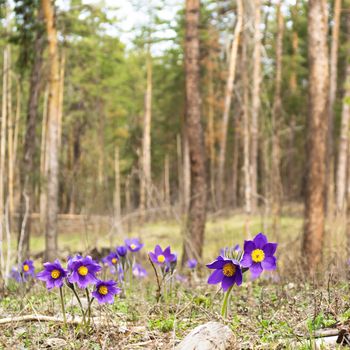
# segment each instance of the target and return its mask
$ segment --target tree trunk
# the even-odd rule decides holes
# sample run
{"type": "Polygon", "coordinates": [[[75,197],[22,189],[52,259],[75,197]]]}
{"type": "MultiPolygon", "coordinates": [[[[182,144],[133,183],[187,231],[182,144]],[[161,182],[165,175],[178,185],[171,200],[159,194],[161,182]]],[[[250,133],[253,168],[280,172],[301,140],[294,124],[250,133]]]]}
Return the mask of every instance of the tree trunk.
{"type": "Polygon", "coordinates": [[[342,0],[334,0],[334,6],[333,23],[330,55],[329,68],[329,92],[328,115],[328,126],[327,147],[326,170],[326,207],[327,213],[334,213],[334,160],[335,159],[333,135],[334,127],[334,106],[336,98],[337,86],[337,69],[338,59],[339,37],[340,20],[341,4],[342,0]]]}
{"type": "Polygon", "coordinates": [[[273,131],[272,140],[272,162],[271,185],[272,203],[273,225],[273,230],[276,238],[279,227],[279,218],[281,214],[282,188],[282,184],[280,170],[280,161],[281,157],[280,152],[280,143],[279,134],[281,125],[282,103],[281,91],[282,79],[282,66],[283,44],[283,40],[284,24],[283,15],[281,11],[281,1],[279,1],[277,5],[277,27],[276,50],[275,87],[273,108],[272,115],[272,125],[273,131]]]}
{"type": "Polygon", "coordinates": [[[164,201],[166,208],[167,215],[170,215],[170,208],[171,204],[170,193],[170,171],[169,156],[170,155],[166,154],[164,162],[164,201]]]}
{"type": "Polygon", "coordinates": [[[115,150],[114,168],[115,178],[115,183],[114,204],[114,209],[115,225],[118,233],[122,232],[121,223],[121,198],[120,177],[120,160],[119,147],[117,146],[116,145],[115,150]]]}
{"type": "Polygon", "coordinates": [[[188,259],[193,257],[200,259],[202,255],[206,217],[207,197],[206,169],[204,139],[203,131],[201,121],[200,107],[199,74],[199,32],[200,0],[186,0],[185,20],[186,24],[185,59],[186,93],[186,129],[187,133],[190,157],[191,181],[191,195],[184,241],[184,247],[182,261],[183,265],[188,259]]]}
{"type": "Polygon", "coordinates": [[[66,54],[64,48],[62,51],[60,63],[60,70],[59,77],[60,75],[59,90],[58,111],[58,144],[59,150],[61,147],[62,129],[63,109],[64,88],[65,65],[66,59],[66,54]]]}
{"type": "Polygon", "coordinates": [[[140,212],[142,222],[145,218],[145,209],[150,207],[150,197],[148,194],[150,190],[151,182],[151,128],[152,106],[152,62],[150,50],[149,46],[147,56],[147,83],[145,97],[145,106],[143,126],[142,153],[141,163],[142,169],[140,183],[140,212]]]}
{"type": "MultiPolygon", "coordinates": [[[[34,190],[33,181],[35,170],[34,163],[34,159],[36,144],[36,128],[38,121],[38,107],[40,95],[40,86],[43,61],[43,52],[45,39],[42,30],[37,30],[34,48],[34,60],[31,73],[27,114],[25,135],[24,140],[24,147],[20,173],[20,182],[23,196],[20,202],[18,230],[18,243],[19,245],[22,225],[26,209],[28,213],[28,219],[24,228],[22,240],[22,251],[20,255],[24,258],[28,258],[30,249],[30,216],[33,211],[34,205],[34,190]],[[27,198],[29,207],[25,208],[26,197],[27,198]]],[[[40,19],[43,19],[40,14],[40,19]]]]}
{"type": "Polygon", "coordinates": [[[41,0],[48,38],[49,54],[49,87],[48,116],[48,134],[49,160],[47,188],[47,194],[46,230],[46,238],[45,257],[48,261],[52,261],[57,255],[57,225],[58,203],[58,172],[59,168],[58,155],[59,151],[58,138],[59,86],[60,81],[58,55],[57,34],[54,15],[54,9],[50,0],[41,0]]]}
{"type": "Polygon", "coordinates": [[[240,139],[241,135],[240,126],[241,121],[240,118],[241,110],[239,110],[239,112],[236,117],[234,121],[234,136],[233,149],[232,172],[232,204],[233,208],[239,207],[238,206],[238,191],[239,165],[240,143],[240,139]]]}
{"type": "Polygon", "coordinates": [[[325,198],[325,181],[326,169],[325,165],[326,157],[327,131],[328,99],[329,87],[329,69],[327,39],[328,25],[327,0],[310,0],[308,14],[308,48],[309,70],[309,109],[307,133],[307,145],[306,149],[307,159],[307,171],[305,201],[305,222],[303,242],[303,253],[306,258],[306,267],[311,273],[315,271],[322,258],[322,252],[324,232],[325,198]]]}
{"type": "Polygon", "coordinates": [[[221,209],[223,205],[223,193],[225,186],[225,181],[224,174],[226,154],[227,133],[228,127],[230,110],[232,97],[233,87],[235,76],[237,56],[240,33],[241,33],[243,21],[243,7],[242,0],[237,0],[237,21],[234,33],[234,37],[232,42],[230,55],[228,75],[226,86],[224,105],[224,109],[222,123],[221,127],[220,144],[219,150],[218,173],[217,190],[218,188],[218,205],[221,209]]]}
{"type": "MultiPolygon", "coordinates": [[[[348,51],[346,57],[347,62],[346,65],[346,79],[344,85],[344,94],[342,107],[341,124],[339,147],[337,168],[336,189],[336,199],[337,211],[340,213],[344,212],[346,199],[347,171],[348,166],[347,161],[348,161],[349,137],[350,109],[350,51],[348,46],[348,51]]],[[[350,45],[350,16],[347,12],[346,16],[347,26],[347,45],[350,45]]]]}
{"type": "Polygon", "coordinates": [[[258,200],[258,143],[259,135],[258,133],[259,123],[260,103],[261,105],[260,96],[261,74],[261,32],[260,28],[261,22],[261,0],[255,0],[254,35],[253,67],[253,76],[252,99],[252,108],[251,131],[251,185],[252,197],[251,201],[252,205],[252,212],[256,211],[258,200]]]}
{"type": "Polygon", "coordinates": [[[186,128],[184,128],[183,137],[183,175],[182,175],[184,180],[183,197],[183,213],[188,213],[189,208],[190,204],[191,190],[191,164],[190,157],[189,142],[186,130],[186,128]]]}

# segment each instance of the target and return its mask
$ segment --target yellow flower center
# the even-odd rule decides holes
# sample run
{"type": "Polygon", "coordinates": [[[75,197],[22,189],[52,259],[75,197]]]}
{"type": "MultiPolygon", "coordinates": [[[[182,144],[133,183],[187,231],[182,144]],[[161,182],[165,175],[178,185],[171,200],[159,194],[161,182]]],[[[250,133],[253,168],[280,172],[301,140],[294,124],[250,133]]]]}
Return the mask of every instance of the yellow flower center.
{"type": "Polygon", "coordinates": [[[86,276],[88,273],[88,268],[86,266],[82,266],[78,268],[78,273],[82,276],[86,276]]]}
{"type": "Polygon", "coordinates": [[[164,254],[163,256],[162,254],[158,256],[157,259],[159,263],[164,263],[165,259],[164,254]]]}
{"type": "Polygon", "coordinates": [[[103,295],[107,295],[108,293],[108,289],[105,285],[101,285],[103,286],[100,286],[98,290],[99,294],[103,295]]]}
{"type": "Polygon", "coordinates": [[[263,250],[259,249],[255,249],[251,254],[251,255],[253,262],[254,262],[258,263],[263,261],[265,257],[265,254],[263,250]]]}
{"type": "Polygon", "coordinates": [[[136,245],[135,244],[131,244],[130,247],[132,250],[136,249],[136,245]]]}
{"type": "Polygon", "coordinates": [[[236,272],[236,268],[234,264],[230,263],[226,263],[223,267],[223,274],[228,277],[232,277],[235,273],[236,272]]]}
{"type": "Polygon", "coordinates": [[[24,266],[23,264],[23,270],[24,272],[28,272],[29,271],[29,267],[26,263],[24,266]]]}
{"type": "Polygon", "coordinates": [[[61,274],[59,270],[56,269],[51,272],[51,276],[53,279],[57,279],[59,278],[61,274]]]}
{"type": "Polygon", "coordinates": [[[112,258],[112,260],[111,260],[113,264],[116,264],[118,260],[116,258],[112,258]]]}

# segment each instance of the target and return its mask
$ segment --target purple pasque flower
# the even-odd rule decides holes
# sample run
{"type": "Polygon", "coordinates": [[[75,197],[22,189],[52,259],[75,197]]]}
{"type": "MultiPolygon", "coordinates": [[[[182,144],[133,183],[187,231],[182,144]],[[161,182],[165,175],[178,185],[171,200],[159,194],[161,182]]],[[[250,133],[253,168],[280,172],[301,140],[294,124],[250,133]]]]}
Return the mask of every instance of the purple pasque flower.
{"type": "Polygon", "coordinates": [[[125,257],[127,253],[127,248],[124,246],[118,246],[116,250],[118,255],[120,256],[118,257],[125,257]]]}
{"type": "Polygon", "coordinates": [[[187,266],[188,268],[193,270],[194,269],[196,268],[198,263],[196,259],[189,259],[187,262],[187,266]]]}
{"type": "Polygon", "coordinates": [[[225,258],[219,255],[216,260],[211,263],[206,265],[209,269],[215,269],[215,271],[209,276],[208,281],[209,284],[216,284],[221,282],[221,285],[224,291],[227,291],[232,285],[237,284],[238,286],[242,284],[242,272],[238,261],[231,259],[225,258]]]}
{"type": "Polygon", "coordinates": [[[133,239],[125,239],[125,243],[128,249],[132,252],[136,252],[140,250],[144,245],[145,244],[140,243],[139,239],[135,238],[131,238],[133,239]]]}
{"type": "Polygon", "coordinates": [[[156,245],[155,248],[154,252],[149,252],[149,255],[151,259],[151,261],[159,265],[169,264],[177,259],[176,255],[171,253],[171,249],[169,245],[163,252],[162,248],[158,245],[156,245]]]}
{"type": "Polygon", "coordinates": [[[49,290],[55,287],[59,288],[63,286],[64,280],[66,278],[67,274],[67,270],[64,269],[60,263],[58,259],[57,259],[52,263],[48,262],[44,263],[44,270],[38,273],[36,276],[38,279],[46,282],[46,286],[49,290]]]}
{"type": "Polygon", "coordinates": [[[109,266],[114,267],[118,264],[119,260],[119,257],[117,253],[116,252],[112,252],[105,258],[105,262],[107,262],[109,266]]]}
{"type": "Polygon", "coordinates": [[[71,283],[77,283],[79,288],[86,288],[90,284],[95,284],[98,280],[95,274],[101,270],[101,266],[94,260],[90,256],[86,256],[88,257],[82,258],[74,259],[69,262],[68,268],[70,272],[70,275],[67,280],[71,283]]]}
{"type": "Polygon", "coordinates": [[[147,276],[147,271],[139,264],[135,263],[132,269],[132,272],[134,276],[139,278],[143,278],[147,276]]]}
{"type": "Polygon", "coordinates": [[[249,268],[254,279],[260,276],[263,270],[275,270],[277,266],[276,265],[276,258],[274,255],[276,251],[277,247],[277,243],[272,243],[268,242],[267,238],[264,234],[260,233],[252,240],[246,240],[244,243],[244,253],[243,257],[241,261],[241,266],[245,268],[249,268]]]}
{"type": "Polygon", "coordinates": [[[15,267],[12,267],[9,275],[9,278],[16,280],[16,282],[21,283],[26,281],[26,279],[24,275],[22,279],[21,273],[17,270],[19,269],[15,267]]]}
{"type": "Polygon", "coordinates": [[[34,264],[32,260],[25,260],[22,264],[21,271],[25,277],[26,276],[32,275],[30,276],[34,277],[35,273],[35,269],[34,264]]]}
{"type": "Polygon", "coordinates": [[[99,304],[108,303],[112,304],[114,301],[114,297],[115,295],[120,293],[121,289],[117,287],[117,282],[113,281],[114,280],[104,281],[98,280],[96,284],[96,289],[92,292],[92,296],[96,298],[99,304]]]}

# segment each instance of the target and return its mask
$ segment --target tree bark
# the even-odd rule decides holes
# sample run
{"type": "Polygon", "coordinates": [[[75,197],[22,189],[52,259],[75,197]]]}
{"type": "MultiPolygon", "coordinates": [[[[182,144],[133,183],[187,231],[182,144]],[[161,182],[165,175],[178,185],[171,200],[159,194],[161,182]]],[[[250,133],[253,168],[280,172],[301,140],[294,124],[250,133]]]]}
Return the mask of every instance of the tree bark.
{"type": "Polygon", "coordinates": [[[145,218],[145,209],[150,207],[150,197],[148,194],[150,190],[151,182],[151,128],[152,106],[152,62],[150,50],[149,46],[147,56],[147,83],[145,97],[145,107],[143,125],[142,153],[141,163],[142,169],[140,183],[140,212],[142,222],[145,218]]]}
{"type": "Polygon", "coordinates": [[[57,225],[58,203],[58,175],[59,165],[58,158],[59,148],[58,141],[59,95],[59,89],[60,81],[58,55],[57,34],[54,15],[54,9],[50,0],[41,0],[42,7],[47,30],[49,53],[49,87],[48,116],[48,140],[49,154],[47,190],[48,196],[46,219],[46,238],[45,257],[48,261],[52,261],[57,255],[57,225]]]}
{"type": "Polygon", "coordinates": [[[332,213],[334,208],[334,161],[335,157],[333,136],[334,128],[334,107],[336,98],[337,86],[337,68],[338,60],[339,38],[340,18],[341,6],[342,0],[335,0],[334,3],[333,24],[331,45],[329,67],[329,92],[328,115],[328,126],[327,147],[326,170],[326,207],[327,213],[332,213]]]}
{"type": "Polygon", "coordinates": [[[239,40],[240,34],[242,30],[243,18],[243,7],[242,0],[237,0],[237,21],[234,33],[234,37],[232,43],[230,53],[229,67],[225,93],[224,108],[222,123],[221,127],[220,144],[219,150],[218,171],[218,176],[217,187],[218,191],[217,195],[218,199],[218,205],[221,209],[223,205],[223,193],[225,186],[225,181],[224,174],[226,154],[227,135],[231,103],[232,97],[233,87],[235,76],[237,56],[239,40]]]}
{"type": "Polygon", "coordinates": [[[275,87],[273,108],[272,115],[272,125],[273,131],[272,140],[272,161],[271,184],[273,224],[273,230],[276,238],[279,227],[279,218],[281,214],[282,188],[282,183],[280,171],[280,161],[281,157],[280,150],[280,144],[279,133],[281,125],[282,103],[281,91],[282,79],[282,66],[283,44],[284,21],[282,12],[281,11],[281,0],[277,4],[277,27],[276,50],[275,87]]]}
{"type": "Polygon", "coordinates": [[[259,136],[258,132],[260,107],[261,103],[260,98],[261,72],[261,32],[260,28],[261,20],[261,0],[255,0],[254,34],[253,69],[252,105],[251,128],[251,186],[252,196],[251,203],[253,212],[256,211],[258,200],[258,144],[259,136]]]}
{"type": "Polygon", "coordinates": [[[166,154],[164,162],[164,202],[166,207],[166,211],[169,216],[170,214],[171,199],[170,196],[170,167],[169,156],[170,155],[166,154]]]}
{"type": "MultiPolygon", "coordinates": [[[[346,57],[347,62],[346,65],[346,79],[344,83],[344,94],[342,106],[341,123],[340,136],[338,158],[337,168],[336,189],[336,200],[337,210],[339,213],[343,213],[345,209],[346,197],[347,174],[348,162],[349,140],[350,107],[350,51],[348,46],[348,51],[346,57]]],[[[350,46],[350,16],[347,12],[346,16],[347,26],[347,45],[350,46]]]]}
{"type": "Polygon", "coordinates": [[[303,242],[303,253],[306,259],[306,267],[312,274],[316,269],[322,258],[322,252],[324,232],[325,198],[325,183],[326,169],[325,165],[326,157],[327,131],[328,100],[329,86],[329,66],[327,40],[328,25],[327,0],[310,0],[308,14],[308,49],[309,71],[309,108],[307,132],[307,145],[306,149],[307,159],[307,169],[305,201],[305,218],[303,242]]]}
{"type": "Polygon", "coordinates": [[[120,176],[120,156],[119,147],[117,146],[116,145],[115,150],[114,168],[115,178],[115,182],[114,203],[114,209],[115,225],[118,233],[122,232],[121,225],[121,197],[120,176]]]}
{"type": "MultiPolygon", "coordinates": [[[[25,134],[23,156],[21,164],[20,177],[20,182],[23,196],[20,202],[19,212],[18,233],[18,245],[20,241],[20,236],[22,228],[22,224],[26,210],[25,205],[25,199],[27,196],[29,206],[27,209],[28,215],[28,219],[24,228],[22,240],[22,250],[21,255],[24,259],[29,257],[30,247],[30,217],[34,207],[34,187],[33,183],[35,170],[34,163],[34,159],[36,144],[36,128],[38,121],[38,107],[40,95],[42,68],[43,64],[44,36],[42,30],[37,30],[34,48],[34,60],[31,73],[26,124],[26,129],[25,134]]],[[[42,20],[42,15],[39,15],[39,19],[42,20]]]]}
{"type": "Polygon", "coordinates": [[[194,257],[200,259],[202,255],[206,217],[207,197],[206,165],[205,156],[204,138],[201,120],[200,108],[199,73],[199,32],[200,0],[186,0],[185,20],[186,24],[185,59],[186,93],[186,129],[187,133],[190,157],[191,179],[191,195],[188,213],[183,252],[182,263],[184,264],[188,258],[194,257]]]}

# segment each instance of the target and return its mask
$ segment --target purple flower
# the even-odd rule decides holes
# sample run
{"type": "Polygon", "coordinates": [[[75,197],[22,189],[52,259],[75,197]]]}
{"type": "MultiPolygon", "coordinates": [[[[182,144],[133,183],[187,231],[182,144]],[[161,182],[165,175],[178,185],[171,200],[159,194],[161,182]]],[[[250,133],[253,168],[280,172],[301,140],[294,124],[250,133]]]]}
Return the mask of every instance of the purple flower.
{"type": "Polygon", "coordinates": [[[187,262],[187,264],[188,268],[192,269],[192,270],[196,268],[198,263],[197,264],[197,260],[195,259],[189,259],[187,262]]]}
{"type": "Polygon", "coordinates": [[[147,272],[141,265],[136,263],[137,264],[134,264],[132,271],[134,276],[139,278],[143,278],[147,276],[147,272]]]}
{"type": "Polygon", "coordinates": [[[127,239],[126,238],[125,243],[128,249],[132,252],[136,252],[140,250],[140,249],[145,245],[140,243],[139,239],[134,238],[132,239],[127,239]]]}
{"type": "Polygon", "coordinates": [[[84,258],[72,259],[69,264],[68,267],[71,273],[67,280],[71,283],[75,283],[76,282],[79,288],[86,288],[90,284],[95,284],[98,280],[95,274],[101,270],[101,266],[89,256],[84,258]]]}
{"type": "Polygon", "coordinates": [[[237,284],[238,286],[242,284],[242,272],[239,264],[236,260],[225,258],[219,255],[216,260],[211,263],[206,265],[209,269],[215,269],[215,271],[209,276],[208,281],[209,284],[216,284],[221,282],[221,285],[224,291],[227,291],[232,285],[237,284]]]}
{"type": "Polygon", "coordinates": [[[99,304],[106,303],[110,303],[111,305],[114,301],[114,295],[118,294],[122,291],[117,286],[117,282],[116,282],[112,280],[107,281],[103,281],[99,280],[96,284],[96,289],[92,292],[92,296],[94,296],[97,300],[99,304]]]}
{"type": "Polygon", "coordinates": [[[149,255],[152,261],[153,262],[159,265],[164,265],[165,263],[169,264],[177,258],[176,255],[171,253],[170,245],[163,251],[159,245],[156,245],[155,247],[154,254],[153,252],[149,252],[149,255]]]}
{"type": "Polygon", "coordinates": [[[19,284],[20,283],[27,281],[26,280],[24,275],[23,278],[22,278],[21,274],[16,267],[12,267],[9,277],[12,279],[16,280],[19,284]]]}
{"type": "Polygon", "coordinates": [[[22,267],[21,269],[24,276],[29,276],[30,274],[33,278],[35,274],[34,270],[35,271],[34,265],[32,260],[25,260],[22,265],[22,267]]]}
{"type": "Polygon", "coordinates": [[[48,262],[44,263],[44,270],[38,273],[37,276],[38,279],[46,282],[46,285],[47,289],[51,289],[55,287],[59,288],[63,286],[64,280],[65,279],[67,275],[67,271],[62,267],[58,259],[56,259],[54,263],[52,263],[48,262]]]}
{"type": "Polygon", "coordinates": [[[182,283],[183,283],[187,282],[187,278],[184,276],[179,274],[178,273],[175,277],[177,281],[178,281],[182,283]]]}
{"type": "Polygon", "coordinates": [[[119,257],[117,253],[116,252],[112,252],[105,258],[105,262],[106,262],[110,265],[108,266],[114,267],[116,266],[119,260],[119,257]]]}
{"type": "Polygon", "coordinates": [[[277,247],[277,243],[269,243],[265,235],[260,232],[252,241],[250,240],[244,242],[244,254],[241,263],[242,267],[249,268],[254,279],[260,276],[263,270],[275,270],[277,266],[276,265],[276,257],[272,255],[276,252],[277,247]]]}
{"type": "Polygon", "coordinates": [[[125,257],[127,253],[127,248],[124,246],[118,246],[116,250],[117,250],[117,254],[121,257],[125,257]]]}

